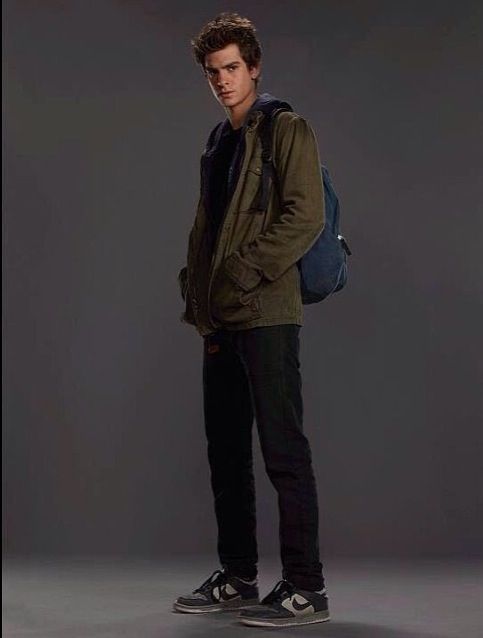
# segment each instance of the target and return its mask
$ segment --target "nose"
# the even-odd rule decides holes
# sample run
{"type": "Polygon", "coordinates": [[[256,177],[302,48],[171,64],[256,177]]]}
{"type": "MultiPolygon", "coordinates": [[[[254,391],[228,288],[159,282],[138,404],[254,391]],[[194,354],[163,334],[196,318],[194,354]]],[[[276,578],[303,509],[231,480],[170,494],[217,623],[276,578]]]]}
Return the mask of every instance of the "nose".
{"type": "Polygon", "coordinates": [[[226,84],[227,77],[227,73],[224,73],[223,70],[220,70],[218,75],[217,84],[217,85],[220,89],[224,87],[226,84]]]}

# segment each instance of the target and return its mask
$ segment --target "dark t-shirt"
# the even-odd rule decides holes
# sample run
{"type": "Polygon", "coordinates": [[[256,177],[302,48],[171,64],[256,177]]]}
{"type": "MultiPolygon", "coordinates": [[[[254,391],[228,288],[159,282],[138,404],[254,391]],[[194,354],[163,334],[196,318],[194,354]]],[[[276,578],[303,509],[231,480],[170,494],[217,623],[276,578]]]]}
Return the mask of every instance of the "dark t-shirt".
{"type": "Polygon", "coordinates": [[[213,166],[209,185],[210,193],[210,209],[208,212],[208,217],[210,221],[210,231],[212,246],[214,246],[220,224],[222,221],[227,204],[228,170],[241,134],[242,128],[234,129],[230,126],[227,134],[220,139],[218,150],[213,159],[213,166]]]}

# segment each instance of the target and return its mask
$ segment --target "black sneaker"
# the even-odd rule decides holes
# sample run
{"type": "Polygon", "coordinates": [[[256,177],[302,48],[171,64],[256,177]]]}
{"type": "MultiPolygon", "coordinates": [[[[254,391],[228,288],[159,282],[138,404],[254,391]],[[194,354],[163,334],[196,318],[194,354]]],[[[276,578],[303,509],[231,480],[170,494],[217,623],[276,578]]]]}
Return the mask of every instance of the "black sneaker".
{"type": "Polygon", "coordinates": [[[325,588],[317,592],[300,589],[293,584],[285,580],[280,580],[269,594],[261,600],[261,604],[239,612],[238,619],[243,623],[247,625],[276,627],[295,626],[322,622],[330,620],[327,597],[325,588]]]}
{"type": "Polygon", "coordinates": [[[174,610],[184,612],[193,613],[212,612],[226,610],[236,610],[259,603],[258,583],[256,578],[250,581],[228,574],[223,570],[216,569],[212,574],[202,585],[189,594],[178,597],[173,606],[174,610]]]}

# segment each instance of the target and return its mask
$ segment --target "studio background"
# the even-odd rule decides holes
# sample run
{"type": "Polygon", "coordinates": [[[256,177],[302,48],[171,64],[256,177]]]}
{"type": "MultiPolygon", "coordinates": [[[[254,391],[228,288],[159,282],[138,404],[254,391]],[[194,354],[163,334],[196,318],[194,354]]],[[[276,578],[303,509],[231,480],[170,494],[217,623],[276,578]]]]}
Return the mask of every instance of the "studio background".
{"type": "MultiPolygon", "coordinates": [[[[328,1],[218,3],[88,0],[4,2],[4,550],[11,556],[52,555],[156,556],[216,553],[216,530],[203,425],[201,384],[202,340],[193,327],[178,321],[183,308],[176,277],[184,262],[199,189],[199,158],[211,128],[225,115],[191,56],[190,40],[206,21],[224,9],[238,11],[255,22],[263,49],[261,91],[288,101],[315,129],[322,162],[327,166],[340,199],[342,231],[351,246],[348,287],[329,300],[305,309],[301,348],[306,433],[310,439],[319,494],[321,548],[324,556],[477,557],[482,555],[482,309],[482,4],[476,1],[328,1]]],[[[278,555],[277,495],[265,474],[254,424],[259,546],[260,555],[278,555]]]]}

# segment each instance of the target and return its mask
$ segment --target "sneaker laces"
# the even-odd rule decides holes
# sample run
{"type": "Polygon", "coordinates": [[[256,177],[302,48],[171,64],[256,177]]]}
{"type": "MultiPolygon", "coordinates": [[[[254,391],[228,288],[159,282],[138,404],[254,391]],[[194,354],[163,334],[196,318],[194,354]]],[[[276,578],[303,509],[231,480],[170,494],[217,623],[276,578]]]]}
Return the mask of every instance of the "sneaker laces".
{"type": "Polygon", "coordinates": [[[216,585],[221,584],[225,584],[227,581],[227,575],[224,571],[217,569],[196,589],[192,593],[205,593],[211,589],[216,585]]]}
{"type": "Polygon", "coordinates": [[[261,604],[271,604],[282,599],[287,594],[292,595],[295,591],[296,588],[294,584],[284,579],[282,579],[277,583],[271,591],[262,599],[261,604]]]}

